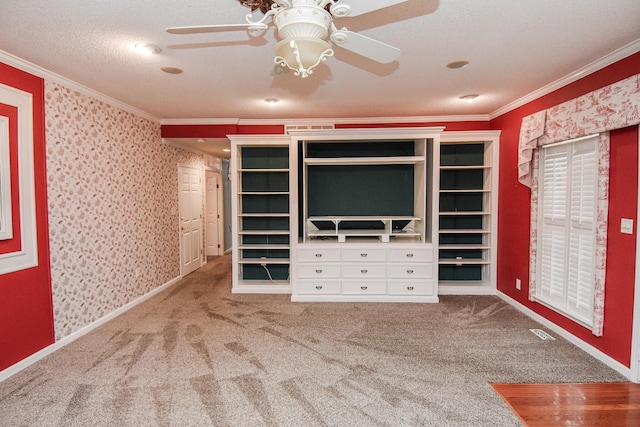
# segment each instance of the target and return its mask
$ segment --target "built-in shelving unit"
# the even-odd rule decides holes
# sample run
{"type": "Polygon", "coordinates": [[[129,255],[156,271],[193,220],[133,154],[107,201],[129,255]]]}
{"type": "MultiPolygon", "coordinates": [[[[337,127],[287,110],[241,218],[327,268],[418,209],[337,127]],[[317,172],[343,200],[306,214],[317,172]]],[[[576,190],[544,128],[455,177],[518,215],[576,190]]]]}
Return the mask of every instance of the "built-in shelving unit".
{"type": "Polygon", "coordinates": [[[387,128],[368,129],[295,130],[289,135],[231,135],[231,148],[233,293],[291,293],[292,301],[437,302],[439,294],[494,294],[496,287],[496,243],[499,131],[474,131],[444,132],[442,128],[387,128]]]}
{"type": "Polygon", "coordinates": [[[230,137],[232,147],[231,164],[232,197],[233,267],[232,291],[236,293],[289,293],[291,289],[289,281],[291,250],[291,168],[289,152],[290,138],[283,136],[261,135],[238,135],[230,137]]]}
{"type": "Polygon", "coordinates": [[[439,175],[439,220],[438,271],[439,293],[495,293],[495,250],[497,199],[497,161],[499,132],[461,132],[443,134],[440,147],[439,175]]]}
{"type": "Polygon", "coordinates": [[[298,171],[298,238],[292,250],[292,301],[350,301],[437,302],[437,232],[437,194],[438,147],[441,128],[396,128],[392,129],[346,129],[326,131],[293,131],[292,137],[298,171]]]}

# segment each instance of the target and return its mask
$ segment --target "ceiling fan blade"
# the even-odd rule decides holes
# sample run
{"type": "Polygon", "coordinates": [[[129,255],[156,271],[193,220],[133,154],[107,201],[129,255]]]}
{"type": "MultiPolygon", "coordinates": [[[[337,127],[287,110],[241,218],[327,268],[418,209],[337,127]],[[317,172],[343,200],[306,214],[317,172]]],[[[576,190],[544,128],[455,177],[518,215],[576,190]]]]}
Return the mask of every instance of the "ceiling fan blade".
{"type": "Polygon", "coordinates": [[[333,4],[330,8],[332,14],[337,17],[355,16],[371,12],[408,1],[409,0],[339,0],[338,2],[333,4]]]}
{"type": "Polygon", "coordinates": [[[331,35],[331,40],[337,45],[345,49],[383,64],[392,62],[400,56],[401,50],[398,48],[360,34],[342,29],[344,30],[334,31],[331,35]]]}
{"type": "Polygon", "coordinates": [[[173,34],[192,34],[205,33],[229,31],[243,30],[247,30],[250,32],[259,32],[267,29],[268,25],[263,23],[248,23],[246,24],[235,24],[200,26],[172,27],[166,29],[167,32],[173,34]]]}

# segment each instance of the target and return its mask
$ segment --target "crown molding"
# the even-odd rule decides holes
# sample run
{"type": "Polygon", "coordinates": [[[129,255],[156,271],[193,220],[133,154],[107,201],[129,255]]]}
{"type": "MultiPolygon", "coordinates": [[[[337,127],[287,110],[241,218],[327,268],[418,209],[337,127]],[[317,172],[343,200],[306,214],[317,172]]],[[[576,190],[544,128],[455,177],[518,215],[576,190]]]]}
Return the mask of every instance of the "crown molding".
{"type": "Polygon", "coordinates": [[[96,99],[110,105],[141,117],[160,124],[160,119],[148,113],[110,97],[95,90],[80,84],[60,75],[55,73],[17,57],[7,52],[0,50],[0,61],[8,65],[49,81],[60,84],[68,88],[96,99]]]}
{"type": "Polygon", "coordinates": [[[490,120],[494,119],[513,110],[552,92],[606,67],[614,63],[640,51],[640,38],[630,43],[591,63],[566,76],[559,79],[504,106],[488,115],[490,120]]]}

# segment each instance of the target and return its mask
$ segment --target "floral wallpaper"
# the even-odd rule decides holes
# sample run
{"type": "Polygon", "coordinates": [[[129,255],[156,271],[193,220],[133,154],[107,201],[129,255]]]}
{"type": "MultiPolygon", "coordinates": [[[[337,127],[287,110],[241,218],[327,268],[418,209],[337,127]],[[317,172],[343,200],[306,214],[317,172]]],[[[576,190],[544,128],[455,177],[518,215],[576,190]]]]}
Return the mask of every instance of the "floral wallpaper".
{"type": "Polygon", "coordinates": [[[203,168],[203,156],[171,147],[161,141],[159,124],[60,85],[46,81],[45,86],[46,143],[52,287],[56,340],[63,338],[180,275],[178,225],[177,164],[203,168]]]}

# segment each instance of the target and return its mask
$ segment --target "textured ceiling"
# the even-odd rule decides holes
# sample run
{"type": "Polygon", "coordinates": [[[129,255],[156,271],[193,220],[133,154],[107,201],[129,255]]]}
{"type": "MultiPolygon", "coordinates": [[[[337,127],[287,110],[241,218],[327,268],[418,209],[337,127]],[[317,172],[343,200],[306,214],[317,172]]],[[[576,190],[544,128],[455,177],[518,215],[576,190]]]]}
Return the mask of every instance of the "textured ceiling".
{"type": "Polygon", "coordinates": [[[162,119],[230,118],[251,119],[286,118],[429,116],[489,114],[540,88],[567,75],[640,38],[640,3],[636,0],[481,0],[414,0],[365,15],[337,20],[338,25],[401,48],[402,54],[396,62],[383,66],[336,47],[336,57],[330,58],[305,80],[274,67],[273,52],[276,40],[273,27],[262,38],[252,39],[243,31],[190,35],[169,35],[164,29],[173,26],[242,23],[249,10],[233,0],[137,0],[133,1],[28,0],[0,2],[0,49],[162,119]],[[163,49],[159,55],[142,57],[130,47],[137,43],[155,43],[163,49]],[[447,63],[462,59],[470,61],[470,66],[453,71],[445,67],[447,63]],[[185,72],[176,76],[160,71],[161,66],[180,67],[185,72]],[[472,105],[460,100],[459,96],[473,93],[481,95],[472,105]],[[264,98],[277,98],[282,101],[272,108],[264,103],[264,98]]]}

